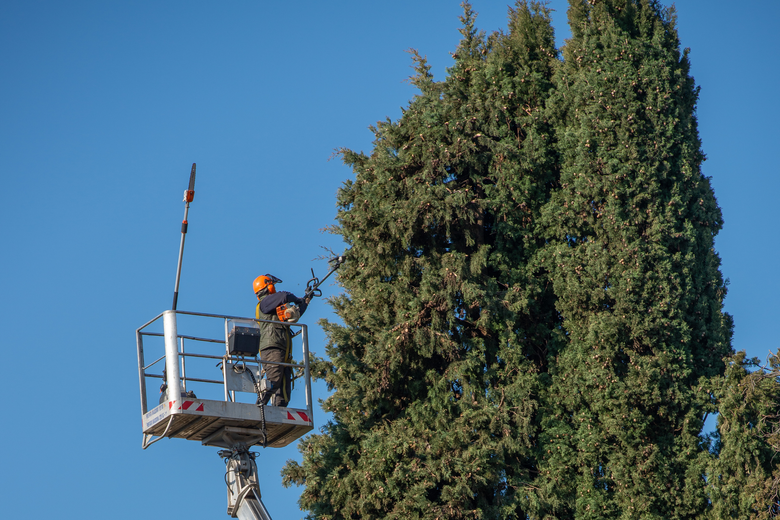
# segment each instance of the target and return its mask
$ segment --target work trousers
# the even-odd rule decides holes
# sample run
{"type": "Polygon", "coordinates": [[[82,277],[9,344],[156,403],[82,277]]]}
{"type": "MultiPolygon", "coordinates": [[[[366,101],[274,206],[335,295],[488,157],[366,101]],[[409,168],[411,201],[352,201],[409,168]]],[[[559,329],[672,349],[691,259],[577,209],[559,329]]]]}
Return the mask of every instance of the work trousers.
{"type": "MultiPolygon", "coordinates": [[[[263,403],[267,404],[270,398],[272,406],[281,406],[286,407],[289,401],[291,390],[291,367],[286,367],[274,364],[263,363],[263,367],[265,371],[267,380],[272,384],[271,390],[263,395],[263,403]]],[[[285,363],[285,348],[267,347],[261,351],[261,362],[285,363]]]]}

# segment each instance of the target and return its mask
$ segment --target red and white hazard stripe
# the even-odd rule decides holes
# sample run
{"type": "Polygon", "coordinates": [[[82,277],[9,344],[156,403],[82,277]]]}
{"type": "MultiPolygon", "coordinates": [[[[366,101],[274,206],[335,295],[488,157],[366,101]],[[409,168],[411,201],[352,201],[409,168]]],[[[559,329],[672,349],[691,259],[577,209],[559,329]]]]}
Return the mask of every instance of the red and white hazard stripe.
{"type": "MultiPolygon", "coordinates": [[[[189,401],[187,400],[182,402],[182,403],[178,410],[183,410],[187,411],[194,405],[198,403],[195,401],[189,401]]],[[[204,412],[204,404],[199,402],[199,406],[190,411],[195,411],[204,412]]],[[[175,401],[169,401],[169,409],[171,409],[175,401]]]]}
{"type": "Polygon", "coordinates": [[[305,422],[307,423],[311,421],[307,414],[303,412],[289,411],[288,409],[287,414],[287,419],[292,421],[299,422],[305,422]]]}

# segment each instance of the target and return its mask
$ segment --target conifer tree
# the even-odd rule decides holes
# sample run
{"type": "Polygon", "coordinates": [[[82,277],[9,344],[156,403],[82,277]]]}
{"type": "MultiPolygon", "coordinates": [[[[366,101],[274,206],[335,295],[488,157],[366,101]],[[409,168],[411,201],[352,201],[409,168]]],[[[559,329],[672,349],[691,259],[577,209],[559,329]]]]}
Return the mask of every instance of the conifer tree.
{"type": "Polygon", "coordinates": [[[560,160],[560,184],[541,213],[548,241],[539,259],[549,270],[566,340],[549,366],[550,385],[542,409],[539,468],[532,518],[696,518],[709,508],[704,476],[709,454],[699,435],[710,403],[709,382],[724,371],[722,359],[730,353],[731,320],[721,309],[725,290],[712,240],[723,222],[708,179],[701,174],[702,160],[695,113],[698,90],[690,76],[687,52],[680,52],[674,14],[654,0],[570,0],[569,18],[572,36],[563,49],[563,62],[554,79],[556,90],[548,102],[560,160]]]}
{"type": "Polygon", "coordinates": [[[522,2],[509,12],[509,32],[486,36],[475,29],[475,13],[464,3],[462,38],[445,81],[435,82],[425,59],[414,52],[416,74],[411,81],[420,90],[398,120],[377,123],[371,155],[342,149],[341,154],[356,176],[338,192],[337,228],[349,247],[348,260],[338,274],[346,294],[331,301],[343,324],[325,323],[330,361],[320,363],[320,374],[335,391],[323,405],[334,417],[321,434],[302,440],[303,465],[290,461],[283,472],[286,484],[305,484],[300,504],[316,518],[527,518],[524,509],[536,470],[534,465],[539,376],[545,369],[558,320],[551,291],[541,271],[530,262],[544,242],[535,231],[536,220],[554,182],[556,161],[544,108],[557,58],[548,10],[538,4],[522,2]]]}
{"type": "Polygon", "coordinates": [[[712,459],[708,473],[708,487],[712,508],[709,517],[715,519],[726,518],[763,520],[780,516],[780,408],[780,357],[771,354],[768,367],[760,367],[757,359],[745,360],[745,352],[739,352],[730,359],[725,376],[713,381],[713,392],[718,398],[718,428],[714,435],[715,441],[713,452],[717,457],[712,459]]]}
{"type": "Polygon", "coordinates": [[[570,0],[569,17],[572,33],[558,61],[547,8],[522,1],[510,11],[508,32],[486,36],[476,31],[473,10],[464,3],[462,38],[445,81],[434,82],[425,59],[414,52],[416,95],[398,121],[378,122],[371,154],[341,150],[356,176],[339,191],[337,228],[349,248],[349,260],[338,276],[347,294],[331,301],[343,324],[325,323],[330,361],[319,361],[318,372],[335,392],[324,405],[334,416],[322,433],[302,441],[303,464],[288,463],[284,482],[306,485],[300,504],[316,518],[696,518],[708,515],[743,515],[772,503],[774,467],[766,461],[775,445],[764,428],[732,426],[766,414],[776,390],[765,377],[750,399],[734,390],[751,378],[735,360],[725,377],[723,359],[730,354],[731,318],[721,310],[725,288],[712,242],[723,222],[708,179],[704,176],[695,113],[698,91],[689,73],[688,52],[680,52],[673,13],[654,0],[570,0]],[[713,395],[723,408],[714,459],[700,434],[705,414],[714,410],[713,395]],[[736,485],[763,492],[753,501],[729,495],[736,485]]]}

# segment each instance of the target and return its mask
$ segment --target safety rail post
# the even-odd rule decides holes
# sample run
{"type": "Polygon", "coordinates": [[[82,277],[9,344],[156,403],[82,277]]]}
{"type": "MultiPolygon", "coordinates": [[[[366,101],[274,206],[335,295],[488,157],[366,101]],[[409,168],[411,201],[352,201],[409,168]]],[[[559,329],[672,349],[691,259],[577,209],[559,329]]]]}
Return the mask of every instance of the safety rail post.
{"type": "Polygon", "coordinates": [[[178,339],[180,343],[181,363],[181,380],[182,390],[185,394],[187,391],[187,387],[186,364],[186,355],[184,343],[184,336],[178,339]]]}
{"type": "Polygon", "coordinates": [[[140,329],[136,330],[137,350],[139,374],[140,392],[142,415],[147,413],[147,403],[145,374],[144,363],[143,340],[140,329]]]}
{"type": "Polygon", "coordinates": [[[229,401],[229,393],[227,381],[227,364],[230,358],[229,349],[229,340],[228,317],[223,319],[224,322],[225,354],[223,358],[222,367],[224,394],[225,403],[229,401]]]}
{"type": "Polygon", "coordinates": [[[167,386],[168,398],[169,401],[175,400],[177,401],[181,400],[181,386],[179,368],[178,337],[177,328],[176,311],[172,310],[168,310],[163,313],[164,333],[166,361],[167,386]]]}
{"type": "Polygon", "coordinates": [[[303,358],[304,365],[304,381],[307,411],[310,418],[313,414],[312,405],[312,394],[310,373],[309,360],[308,337],[308,328],[306,324],[301,324],[302,330],[303,353],[304,359],[303,358]]]}

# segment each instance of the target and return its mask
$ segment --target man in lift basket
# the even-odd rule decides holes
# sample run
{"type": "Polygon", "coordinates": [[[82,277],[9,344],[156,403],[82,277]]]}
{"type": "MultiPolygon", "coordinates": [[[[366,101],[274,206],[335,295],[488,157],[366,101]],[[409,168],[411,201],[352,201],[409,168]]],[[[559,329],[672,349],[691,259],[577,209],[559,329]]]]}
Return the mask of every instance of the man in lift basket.
{"type": "MultiPolygon", "coordinates": [[[[275,285],[283,281],[269,274],[255,278],[253,285],[255,293],[259,301],[256,307],[256,319],[261,320],[296,322],[304,313],[312,297],[299,298],[287,291],[276,291],[275,285]]],[[[289,327],[259,321],[260,331],[260,341],[261,361],[276,363],[292,363],[292,336],[289,327]]],[[[273,406],[287,406],[290,397],[292,377],[292,368],[273,364],[263,364],[269,386],[262,395],[262,403],[267,404],[270,398],[273,406]]]]}

